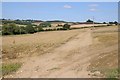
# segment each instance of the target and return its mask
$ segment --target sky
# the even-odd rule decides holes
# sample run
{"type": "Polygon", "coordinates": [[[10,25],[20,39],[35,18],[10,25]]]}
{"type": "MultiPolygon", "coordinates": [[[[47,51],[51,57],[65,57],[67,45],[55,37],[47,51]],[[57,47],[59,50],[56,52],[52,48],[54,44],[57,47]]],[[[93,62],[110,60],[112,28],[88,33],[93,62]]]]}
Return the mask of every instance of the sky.
{"type": "Polygon", "coordinates": [[[2,5],[2,18],[11,19],[28,19],[45,20],[43,21],[50,20],[62,20],[67,21],[82,22],[87,20],[88,19],[93,19],[93,16],[96,22],[103,22],[118,21],[118,3],[116,2],[3,2],[2,5]]]}
{"type": "Polygon", "coordinates": [[[0,0],[3,2],[119,2],[119,0],[0,0]]]}

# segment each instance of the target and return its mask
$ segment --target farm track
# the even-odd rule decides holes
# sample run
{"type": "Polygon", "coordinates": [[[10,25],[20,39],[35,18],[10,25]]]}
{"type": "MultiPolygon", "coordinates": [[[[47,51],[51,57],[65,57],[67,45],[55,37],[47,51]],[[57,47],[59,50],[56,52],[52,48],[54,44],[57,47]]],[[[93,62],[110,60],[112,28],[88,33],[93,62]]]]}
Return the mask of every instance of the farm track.
{"type": "Polygon", "coordinates": [[[86,30],[86,31],[77,35],[75,38],[67,42],[59,47],[55,48],[54,50],[49,53],[47,53],[41,56],[37,57],[33,57],[28,60],[23,64],[22,68],[17,71],[15,75],[12,75],[12,77],[19,78],[23,77],[24,78],[37,78],[41,77],[42,78],[46,77],[46,78],[50,77],[54,78],[61,77],[76,77],[74,78],[81,77],[91,77],[88,74],[90,73],[87,70],[87,68],[89,64],[89,60],[90,58],[88,52],[86,52],[86,48],[93,43],[92,42],[92,34],[91,30],[87,29],[86,30]]]}
{"type": "MultiPolygon", "coordinates": [[[[115,44],[113,44],[107,47],[107,48],[103,45],[97,45],[101,43],[98,42],[98,40],[94,39],[95,31],[88,29],[84,29],[84,32],[80,33],[78,33],[78,35],[74,37],[72,37],[72,39],[63,44],[60,44],[62,45],[53,49],[55,50],[53,50],[48,53],[46,53],[42,55],[28,58],[26,58],[24,63],[22,67],[14,74],[12,74],[5,77],[22,78],[69,78],[93,78],[93,76],[91,74],[90,70],[88,70],[89,66],[92,63],[89,61],[93,60],[99,56],[100,55],[110,55],[105,53],[109,53],[117,49],[117,45],[115,44]]],[[[96,77],[98,77],[97,75],[96,77]]]]}

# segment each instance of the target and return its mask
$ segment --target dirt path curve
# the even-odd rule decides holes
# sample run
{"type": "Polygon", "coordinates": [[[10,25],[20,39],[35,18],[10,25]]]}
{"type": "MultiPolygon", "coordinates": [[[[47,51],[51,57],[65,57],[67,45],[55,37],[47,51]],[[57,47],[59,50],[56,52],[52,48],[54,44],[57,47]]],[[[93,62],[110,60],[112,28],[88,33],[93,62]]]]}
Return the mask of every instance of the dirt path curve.
{"type": "Polygon", "coordinates": [[[69,78],[67,77],[74,78],[87,78],[91,76],[87,75],[90,73],[87,70],[87,66],[88,68],[90,57],[91,59],[89,52],[86,51],[86,50],[92,43],[92,37],[91,30],[87,29],[86,28],[85,32],[80,33],[73,39],[67,42],[59,47],[55,48],[54,50],[49,53],[47,53],[41,56],[35,57],[30,58],[16,73],[13,77],[18,78],[58,78],[62,77],[63,78],[69,78]]]}

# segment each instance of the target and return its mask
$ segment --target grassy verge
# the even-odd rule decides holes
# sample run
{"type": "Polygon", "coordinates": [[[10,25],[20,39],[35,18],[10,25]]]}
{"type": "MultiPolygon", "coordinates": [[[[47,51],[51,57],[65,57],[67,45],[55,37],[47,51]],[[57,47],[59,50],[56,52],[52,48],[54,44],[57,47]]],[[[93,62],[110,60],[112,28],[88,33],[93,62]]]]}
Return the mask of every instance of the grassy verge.
{"type": "Polygon", "coordinates": [[[20,68],[22,64],[20,63],[11,63],[7,64],[8,63],[2,65],[2,75],[4,76],[16,71],[20,68]]]}
{"type": "Polygon", "coordinates": [[[120,68],[118,69],[119,68],[115,69],[111,69],[107,71],[106,71],[105,75],[107,76],[105,77],[112,78],[118,78],[120,70],[120,68]]]}

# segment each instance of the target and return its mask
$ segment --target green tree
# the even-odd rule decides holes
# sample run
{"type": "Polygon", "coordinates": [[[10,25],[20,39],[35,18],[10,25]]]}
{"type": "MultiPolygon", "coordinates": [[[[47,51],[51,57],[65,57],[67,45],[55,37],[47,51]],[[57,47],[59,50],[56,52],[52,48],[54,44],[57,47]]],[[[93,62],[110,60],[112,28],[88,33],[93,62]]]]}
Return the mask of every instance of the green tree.
{"type": "Polygon", "coordinates": [[[70,25],[68,24],[64,24],[63,27],[64,30],[66,30],[70,29],[70,25]]]}
{"type": "Polygon", "coordinates": [[[37,32],[44,31],[42,27],[41,26],[37,26],[36,28],[35,26],[35,32],[37,32]]]}
{"type": "Polygon", "coordinates": [[[21,26],[20,29],[20,34],[26,34],[27,32],[25,27],[21,26]]]}
{"type": "Polygon", "coordinates": [[[117,25],[119,23],[116,21],[114,21],[114,24],[117,25]]]}
{"type": "Polygon", "coordinates": [[[2,34],[5,35],[18,34],[19,34],[19,28],[13,23],[9,24],[6,24],[2,26],[2,34]]]}
{"type": "Polygon", "coordinates": [[[10,30],[9,32],[9,26],[7,25],[3,25],[2,28],[2,35],[11,35],[12,34],[10,30]]]}
{"type": "Polygon", "coordinates": [[[106,22],[103,22],[103,24],[106,24],[106,22]]]}
{"type": "Polygon", "coordinates": [[[114,22],[109,22],[109,24],[114,24],[114,22]]]}
{"type": "Polygon", "coordinates": [[[14,35],[19,34],[20,34],[20,28],[17,26],[13,28],[13,34],[16,34],[14,35]]]}
{"type": "Polygon", "coordinates": [[[43,28],[40,26],[38,26],[38,31],[43,31],[43,28]]]}
{"type": "Polygon", "coordinates": [[[93,22],[93,21],[89,19],[85,22],[93,22]]]}
{"type": "Polygon", "coordinates": [[[35,31],[33,26],[31,25],[27,25],[25,28],[26,32],[29,33],[34,33],[35,31]]]}
{"type": "Polygon", "coordinates": [[[49,22],[44,22],[42,23],[38,26],[45,27],[51,27],[51,23],[49,22]]]}

